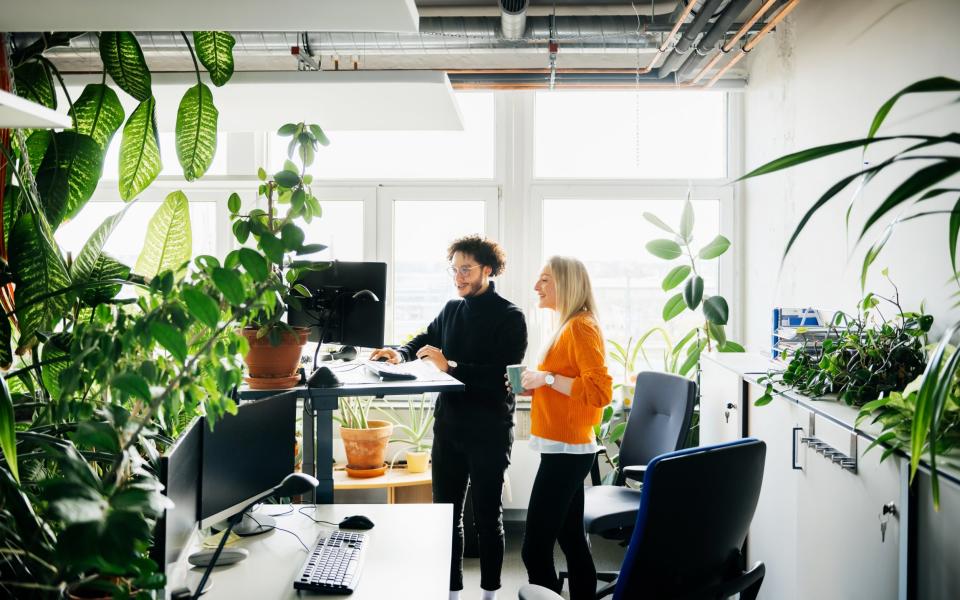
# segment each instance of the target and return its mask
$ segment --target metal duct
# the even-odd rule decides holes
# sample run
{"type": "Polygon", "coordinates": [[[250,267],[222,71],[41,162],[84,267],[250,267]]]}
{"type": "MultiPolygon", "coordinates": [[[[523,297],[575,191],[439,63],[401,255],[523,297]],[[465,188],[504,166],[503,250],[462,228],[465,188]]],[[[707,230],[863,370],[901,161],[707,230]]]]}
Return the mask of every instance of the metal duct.
{"type": "Polygon", "coordinates": [[[498,3],[501,14],[501,30],[503,38],[513,40],[519,39],[523,36],[526,26],[526,13],[529,4],[529,0],[499,0],[498,3]]]}
{"type": "Polygon", "coordinates": [[[659,68],[659,77],[664,77],[673,73],[681,64],[685,60],[685,56],[692,44],[704,29],[723,0],[705,0],[693,21],[687,28],[674,48],[659,68]]]}
{"type": "Polygon", "coordinates": [[[706,57],[713,53],[733,22],[746,8],[753,0],[732,0],[697,44],[695,48],[695,53],[691,53],[678,72],[678,77],[685,78],[690,78],[699,66],[703,64],[706,57]]]}
{"type": "MultiPolygon", "coordinates": [[[[525,37],[518,40],[504,40],[499,31],[500,19],[486,17],[438,17],[420,19],[420,33],[343,33],[309,32],[306,40],[314,54],[347,56],[359,55],[486,53],[543,53],[545,44],[550,38],[549,18],[545,17],[527,17],[525,37]]],[[[671,31],[673,24],[662,16],[652,23],[649,16],[640,15],[641,32],[637,34],[638,20],[636,16],[556,17],[556,32],[562,53],[616,53],[635,52],[639,49],[652,51],[661,45],[660,34],[671,31]]],[[[296,32],[231,32],[237,41],[234,52],[238,56],[289,56],[291,47],[299,45],[301,33],[296,32]]],[[[138,32],[137,37],[146,55],[169,56],[185,55],[186,50],[179,32],[138,32]]],[[[45,54],[53,59],[59,56],[93,60],[98,55],[98,42],[94,33],[73,39],[70,47],[52,48],[45,54]]],[[[21,49],[38,38],[38,34],[14,34],[16,46],[21,49]]]]}

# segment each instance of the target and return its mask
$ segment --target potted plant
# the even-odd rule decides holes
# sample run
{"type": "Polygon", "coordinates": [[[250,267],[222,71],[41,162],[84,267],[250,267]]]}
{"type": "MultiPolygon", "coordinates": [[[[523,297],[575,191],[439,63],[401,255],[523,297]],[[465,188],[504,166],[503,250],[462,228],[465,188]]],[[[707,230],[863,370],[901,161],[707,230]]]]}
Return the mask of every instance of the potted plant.
{"type": "MultiPolygon", "coordinates": [[[[228,206],[233,224],[233,232],[238,242],[245,245],[251,237],[258,248],[268,259],[267,268],[252,273],[258,282],[267,282],[270,292],[269,301],[258,307],[252,323],[242,331],[250,347],[245,359],[249,372],[248,382],[253,388],[270,389],[293,387],[299,380],[297,372],[303,347],[309,333],[309,327],[290,327],[283,319],[286,307],[300,308],[300,300],[311,295],[303,285],[295,283],[304,270],[324,270],[330,263],[291,258],[290,254],[305,255],[316,253],[327,247],[321,244],[306,244],[304,232],[294,223],[301,218],[308,222],[322,213],[319,203],[311,191],[312,176],[306,173],[306,168],[313,163],[318,146],[330,144],[321,128],[315,124],[291,123],[281,127],[278,132],[282,136],[292,136],[284,168],[269,178],[263,168],[258,169],[258,196],[266,199],[267,210],[255,208],[242,215],[240,196],[235,193],[229,197],[228,206]],[[279,218],[277,209],[280,204],[288,206],[285,216],[279,218]],[[299,160],[299,167],[291,159],[295,157],[299,160]]],[[[241,263],[245,268],[253,250],[241,249],[234,264],[227,264],[228,268],[241,263]]]]}
{"type": "Polygon", "coordinates": [[[347,458],[346,470],[349,477],[369,477],[382,474],[385,470],[385,457],[387,445],[393,432],[393,424],[388,421],[367,419],[373,397],[341,397],[339,401],[339,414],[333,418],[340,423],[340,434],[347,458]]]}
{"type": "Polygon", "coordinates": [[[395,426],[394,431],[400,434],[392,439],[406,447],[406,460],[408,473],[421,473],[426,471],[429,464],[431,443],[425,438],[431,430],[434,419],[433,406],[427,399],[426,394],[421,394],[419,401],[409,398],[405,418],[400,416],[394,409],[387,407],[379,408],[395,426]]]}

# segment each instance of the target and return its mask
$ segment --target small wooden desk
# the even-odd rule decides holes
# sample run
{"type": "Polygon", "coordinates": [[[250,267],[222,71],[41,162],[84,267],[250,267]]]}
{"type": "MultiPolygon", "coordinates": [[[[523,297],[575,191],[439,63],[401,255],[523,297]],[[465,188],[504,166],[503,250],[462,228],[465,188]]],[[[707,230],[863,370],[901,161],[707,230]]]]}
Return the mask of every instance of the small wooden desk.
{"type": "Polygon", "coordinates": [[[406,503],[432,503],[432,469],[422,473],[409,473],[404,467],[397,467],[387,470],[385,474],[370,478],[354,478],[348,476],[342,465],[338,465],[333,470],[334,490],[363,490],[387,488],[387,504],[406,503]]]}

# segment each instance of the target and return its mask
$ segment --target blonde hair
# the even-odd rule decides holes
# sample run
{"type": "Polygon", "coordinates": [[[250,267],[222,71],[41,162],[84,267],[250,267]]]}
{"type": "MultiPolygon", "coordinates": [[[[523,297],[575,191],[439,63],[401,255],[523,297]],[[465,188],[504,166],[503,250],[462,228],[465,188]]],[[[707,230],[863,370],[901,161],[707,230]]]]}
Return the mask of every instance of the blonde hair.
{"type": "Polygon", "coordinates": [[[551,256],[546,263],[554,279],[556,290],[556,311],[559,317],[559,322],[540,358],[543,359],[556,342],[560,334],[569,321],[579,314],[586,312],[595,318],[597,317],[597,308],[589,275],[583,263],[576,258],[560,256],[551,256]]]}

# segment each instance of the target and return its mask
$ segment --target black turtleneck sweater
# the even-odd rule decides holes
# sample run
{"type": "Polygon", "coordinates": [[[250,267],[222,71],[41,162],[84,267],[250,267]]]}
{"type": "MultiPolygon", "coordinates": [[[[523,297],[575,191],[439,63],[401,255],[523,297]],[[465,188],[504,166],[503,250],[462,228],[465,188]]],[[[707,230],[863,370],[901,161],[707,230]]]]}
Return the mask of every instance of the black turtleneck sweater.
{"type": "Polygon", "coordinates": [[[435,410],[435,429],[468,433],[475,425],[499,423],[512,426],[515,406],[515,395],[506,391],[504,375],[507,365],[521,363],[528,343],[525,319],[520,309],[497,293],[493,281],[482,295],[449,301],[425,331],[399,349],[405,360],[413,360],[421,347],[431,345],[440,349],[447,360],[455,361],[458,366],[449,370],[449,374],[465,384],[465,391],[440,393],[435,410]]]}

